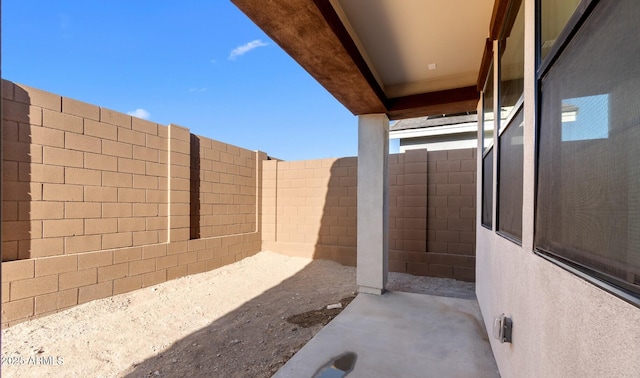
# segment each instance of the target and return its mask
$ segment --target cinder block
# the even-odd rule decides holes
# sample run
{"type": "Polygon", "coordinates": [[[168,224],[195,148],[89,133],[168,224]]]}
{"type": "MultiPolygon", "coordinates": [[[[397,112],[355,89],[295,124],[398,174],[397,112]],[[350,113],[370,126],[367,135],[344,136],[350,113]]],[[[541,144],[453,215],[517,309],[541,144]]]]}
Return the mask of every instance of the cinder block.
{"type": "Polygon", "coordinates": [[[83,135],[69,132],[65,133],[64,145],[65,149],[70,150],[75,150],[87,152],[96,152],[101,150],[101,146],[102,144],[100,139],[92,136],[83,135]]]}
{"type": "Polygon", "coordinates": [[[158,178],[156,177],[147,176],[143,175],[134,175],[133,180],[133,187],[135,188],[146,189],[158,189],[158,178]]]}
{"type": "Polygon", "coordinates": [[[142,287],[146,287],[162,283],[166,281],[167,279],[167,271],[163,269],[164,270],[160,270],[143,274],[142,279],[142,287]]]}
{"type": "Polygon", "coordinates": [[[97,121],[99,120],[100,112],[99,107],[72,99],[64,97],[62,97],[62,112],[65,113],[97,121]]]}
{"type": "Polygon", "coordinates": [[[121,233],[106,234],[102,235],[102,249],[108,249],[117,248],[128,247],[132,246],[132,232],[123,232],[121,233]]]}
{"type": "Polygon", "coordinates": [[[2,98],[12,100],[14,99],[14,83],[7,80],[1,79],[2,85],[2,98]]]}
{"type": "Polygon", "coordinates": [[[129,267],[128,263],[125,262],[120,264],[105,266],[97,268],[97,282],[109,281],[125,277],[128,275],[129,267]]]}
{"type": "Polygon", "coordinates": [[[1,284],[2,296],[2,303],[9,302],[10,294],[10,283],[6,282],[8,283],[3,283],[1,284]]]}
{"type": "Polygon", "coordinates": [[[460,217],[459,210],[461,210],[457,207],[439,207],[437,208],[436,209],[436,217],[440,219],[447,219],[452,218],[457,219],[460,217]]]}
{"type": "MultiPolygon", "coordinates": [[[[168,145],[169,147],[168,139],[167,137],[159,136],[155,136],[147,134],[146,137],[146,141],[145,143],[146,147],[152,148],[152,149],[164,151],[168,151],[168,145]]],[[[164,128],[160,127],[159,130],[164,129],[164,128]]]]}
{"type": "Polygon", "coordinates": [[[474,182],[475,173],[471,172],[450,172],[449,175],[449,183],[452,184],[470,184],[474,182]]]}
{"type": "Polygon", "coordinates": [[[477,170],[477,164],[476,160],[461,160],[460,165],[461,163],[461,171],[466,172],[474,172],[474,174],[477,170]]]}
{"type": "Polygon", "coordinates": [[[73,306],[77,304],[78,294],[78,289],[75,288],[71,289],[35,297],[35,314],[39,315],[73,306]]]}
{"type": "Polygon", "coordinates": [[[69,202],[65,204],[65,219],[84,218],[101,218],[101,207],[102,207],[100,203],[82,202],[69,202]]]}
{"type": "Polygon", "coordinates": [[[167,201],[167,191],[163,190],[146,190],[146,202],[149,203],[166,203],[167,201]]]}
{"type": "Polygon", "coordinates": [[[433,277],[452,278],[453,278],[453,267],[445,265],[433,264],[429,264],[429,266],[428,275],[433,277]]]}
{"type": "Polygon", "coordinates": [[[118,218],[131,217],[133,213],[133,207],[131,203],[104,203],[102,206],[102,218],[110,218],[114,217],[118,218]]]}
{"type": "Polygon", "coordinates": [[[81,287],[79,288],[78,297],[78,304],[86,303],[92,300],[104,298],[108,297],[112,295],[112,281],[107,281],[93,285],[81,287]]]}
{"type": "Polygon", "coordinates": [[[25,298],[27,299],[18,300],[2,304],[1,320],[2,324],[13,321],[20,319],[25,319],[31,317],[34,313],[34,298],[25,298]]]}
{"type": "MultiPolygon", "coordinates": [[[[133,206],[133,215],[137,217],[143,217],[158,216],[159,212],[158,211],[158,204],[134,203],[133,206]]],[[[174,219],[172,217],[172,224],[174,219]]]]}
{"type": "Polygon", "coordinates": [[[32,125],[42,125],[42,108],[3,99],[3,119],[32,125]]]}
{"type": "Polygon", "coordinates": [[[134,261],[129,262],[129,275],[132,276],[152,272],[156,270],[156,259],[147,259],[134,261]]]}
{"type": "Polygon", "coordinates": [[[428,264],[423,263],[411,262],[407,262],[406,265],[406,272],[410,274],[421,276],[427,276],[428,274],[428,264]]]}
{"type": "Polygon", "coordinates": [[[155,244],[159,242],[158,231],[138,231],[133,233],[133,245],[144,245],[155,244]]]}
{"type": "MultiPolygon", "coordinates": [[[[79,168],[65,167],[64,170],[64,183],[68,184],[89,185],[101,185],[101,175],[100,171],[79,168]]],[[[55,168],[61,168],[60,166],[55,168]]]]}
{"type": "Polygon", "coordinates": [[[78,263],[78,269],[81,270],[91,268],[106,266],[113,264],[113,251],[101,251],[97,252],[85,253],[77,255],[78,263]]]}
{"type": "Polygon", "coordinates": [[[457,267],[457,266],[453,268],[453,278],[457,280],[465,281],[470,282],[475,282],[475,268],[473,267],[457,267]]]}
{"type": "MultiPolygon", "coordinates": [[[[30,252],[20,256],[20,258],[37,258],[55,256],[64,254],[64,239],[61,237],[57,238],[33,239],[25,244],[30,245],[30,252]]],[[[19,252],[22,253],[22,250],[19,252]]]]}
{"type": "Polygon", "coordinates": [[[448,229],[451,230],[465,231],[469,231],[473,230],[474,220],[472,219],[448,219],[448,229]]]}
{"type": "MultiPolygon", "coordinates": [[[[60,219],[64,217],[64,202],[23,201],[19,203],[15,202],[12,203],[18,205],[17,215],[18,219],[24,221],[29,220],[52,219],[60,219]]],[[[3,220],[6,221],[11,220],[6,212],[10,210],[6,207],[12,202],[3,202],[3,220]]]]}
{"type": "MultiPolygon", "coordinates": [[[[159,157],[158,150],[153,148],[138,146],[132,146],[133,150],[133,159],[140,160],[148,162],[158,162],[159,157]]],[[[147,138],[149,137],[147,134],[147,138]]]]}
{"type": "Polygon", "coordinates": [[[84,186],[84,202],[117,202],[117,188],[110,187],[86,186],[84,186]]]}
{"type": "Polygon", "coordinates": [[[45,128],[71,132],[73,133],[82,134],[84,129],[83,119],[82,118],[71,115],[43,109],[42,114],[43,119],[42,123],[45,128]]]}
{"type": "Polygon", "coordinates": [[[66,272],[75,271],[77,270],[77,256],[58,256],[60,257],[55,257],[39,259],[35,260],[35,277],[47,276],[51,275],[55,275],[66,272]]]}
{"type": "Polygon", "coordinates": [[[144,218],[121,218],[117,219],[118,225],[118,232],[135,231],[140,231],[146,229],[145,220],[144,218]]]}
{"type": "Polygon", "coordinates": [[[85,235],[89,235],[104,234],[114,233],[118,231],[118,219],[84,219],[84,231],[85,235]]]}
{"type": "Polygon", "coordinates": [[[14,92],[14,97],[15,101],[61,112],[61,96],[57,95],[38,89],[21,84],[15,83],[14,92]]]}
{"type": "Polygon", "coordinates": [[[193,263],[197,261],[197,252],[189,252],[185,253],[182,253],[178,254],[178,265],[187,265],[193,263]]]}
{"type": "Polygon", "coordinates": [[[19,142],[43,145],[61,148],[65,148],[65,133],[62,131],[50,128],[24,124],[20,124],[19,129],[19,142]]]}
{"type": "Polygon", "coordinates": [[[145,162],[131,159],[121,158],[117,158],[117,163],[118,171],[121,172],[126,173],[145,174],[145,162]]]}
{"type": "Polygon", "coordinates": [[[3,161],[17,161],[29,163],[42,163],[43,157],[43,146],[25,143],[6,141],[3,141],[3,161]]]}
{"type": "Polygon", "coordinates": [[[2,227],[2,241],[22,240],[26,240],[40,238],[42,237],[42,221],[37,220],[33,221],[4,221],[2,227]]]}
{"type": "Polygon", "coordinates": [[[139,289],[142,287],[142,275],[136,275],[138,276],[120,278],[113,281],[113,295],[115,295],[139,289]]]}
{"type": "Polygon", "coordinates": [[[10,289],[10,300],[12,301],[58,291],[58,275],[52,275],[41,277],[12,282],[10,289]]]}
{"type": "Polygon", "coordinates": [[[437,241],[446,242],[451,242],[455,243],[459,242],[459,232],[457,231],[451,231],[437,230],[436,233],[436,239],[437,241]]]}
{"type": "Polygon", "coordinates": [[[121,113],[105,108],[100,107],[100,121],[106,123],[119,126],[127,129],[131,129],[132,121],[132,117],[129,115],[121,113]]]}
{"type": "Polygon", "coordinates": [[[464,196],[470,196],[475,199],[476,191],[476,185],[475,183],[473,184],[460,184],[460,194],[464,196]]]}
{"type": "Polygon", "coordinates": [[[83,167],[83,153],[78,151],[74,151],[65,149],[47,146],[43,146],[43,163],[46,164],[63,166],[72,167],[83,167]]]}
{"type": "Polygon", "coordinates": [[[78,185],[64,184],[46,184],[42,184],[42,199],[46,201],[83,201],[84,195],[84,190],[83,186],[78,185]]]}
{"type": "Polygon", "coordinates": [[[153,245],[142,247],[142,258],[145,259],[149,259],[166,256],[167,246],[167,244],[156,244],[158,245],[153,245]]]}
{"type": "Polygon", "coordinates": [[[59,275],[59,290],[64,290],[74,288],[95,284],[97,283],[97,278],[96,267],[72,272],[63,273],[59,275]]]}
{"type": "Polygon", "coordinates": [[[469,160],[473,159],[474,155],[473,154],[474,149],[469,148],[471,149],[466,149],[448,150],[447,153],[447,159],[450,160],[469,160]]]}
{"type": "Polygon", "coordinates": [[[65,237],[65,254],[72,254],[82,252],[101,250],[101,244],[102,240],[101,235],[90,235],[84,236],[65,237]]]}
{"type": "Polygon", "coordinates": [[[145,165],[145,174],[149,176],[167,177],[168,173],[168,168],[167,164],[161,163],[150,162],[146,162],[145,165]]]}
{"type": "MultiPolygon", "coordinates": [[[[145,218],[146,220],[146,230],[153,231],[159,230],[163,230],[166,231],[167,227],[167,217],[148,217],[150,218],[145,218]]],[[[162,242],[162,239],[158,241],[162,242]]]]}
{"type": "Polygon", "coordinates": [[[113,257],[113,263],[116,264],[123,262],[127,262],[141,260],[142,256],[142,250],[139,246],[135,248],[131,248],[119,249],[113,251],[114,256],[113,257]]]}
{"type": "Polygon", "coordinates": [[[72,236],[79,236],[84,234],[84,223],[82,219],[66,219],[62,220],[43,220],[43,235],[45,238],[49,237],[72,236]]]}
{"type": "Polygon", "coordinates": [[[129,202],[143,203],[145,200],[146,194],[145,190],[141,189],[118,188],[118,202],[122,203],[129,202]]]}
{"type": "Polygon", "coordinates": [[[84,167],[86,168],[107,171],[118,171],[118,159],[117,157],[85,152],[84,155],[84,167]]]}
{"type": "Polygon", "coordinates": [[[199,261],[201,262],[196,262],[188,264],[188,273],[189,275],[194,274],[206,272],[207,270],[206,262],[204,261],[199,261]]]}
{"type": "Polygon", "coordinates": [[[181,266],[171,267],[167,269],[167,280],[170,280],[189,275],[188,274],[188,266],[185,265],[181,266]]]}
{"type": "Polygon", "coordinates": [[[139,131],[123,129],[122,128],[118,130],[118,141],[126,143],[133,145],[142,146],[146,146],[146,134],[139,131]]]}
{"type": "Polygon", "coordinates": [[[102,185],[108,187],[129,188],[133,187],[133,175],[129,173],[109,172],[101,172],[102,181],[102,185]]]}
{"type": "Polygon", "coordinates": [[[156,135],[158,134],[158,125],[155,123],[135,117],[132,117],[132,129],[135,130],[143,132],[147,134],[156,135]]]}
{"type": "Polygon", "coordinates": [[[438,196],[457,196],[461,195],[461,184],[439,184],[437,185],[436,186],[436,192],[438,196]]]}
{"type": "Polygon", "coordinates": [[[472,255],[474,252],[473,245],[470,243],[463,243],[452,242],[448,243],[448,248],[447,252],[453,254],[472,255]]]}
{"type": "Polygon", "coordinates": [[[26,260],[22,261],[3,261],[1,265],[1,273],[2,282],[6,283],[14,281],[23,280],[35,277],[34,260],[26,260]]]}
{"type": "Polygon", "coordinates": [[[177,255],[168,255],[170,256],[165,256],[157,258],[156,261],[156,269],[159,270],[165,269],[177,266],[178,262],[178,260],[177,255]]]}
{"type": "Polygon", "coordinates": [[[131,144],[119,142],[108,140],[102,140],[102,154],[126,158],[133,158],[133,147],[131,144]]]}
{"type": "Polygon", "coordinates": [[[88,119],[84,119],[84,134],[97,137],[103,139],[107,139],[117,141],[118,137],[118,128],[117,126],[95,121],[88,119]]]}

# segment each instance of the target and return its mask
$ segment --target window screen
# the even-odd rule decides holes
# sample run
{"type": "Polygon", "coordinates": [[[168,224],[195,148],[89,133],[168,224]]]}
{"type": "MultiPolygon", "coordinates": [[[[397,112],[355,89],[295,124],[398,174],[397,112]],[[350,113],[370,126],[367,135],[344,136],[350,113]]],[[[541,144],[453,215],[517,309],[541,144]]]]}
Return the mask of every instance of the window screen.
{"type": "Polygon", "coordinates": [[[640,293],[640,63],[640,45],[637,33],[640,16],[640,3],[636,0],[619,0],[599,3],[574,37],[541,81],[537,199],[535,243],[537,248],[565,259],[603,279],[615,283],[636,293],[640,293]]]}
{"type": "Polygon", "coordinates": [[[522,240],[522,216],[523,194],[523,113],[521,109],[511,121],[507,128],[500,136],[499,141],[498,210],[497,227],[498,231],[508,234],[518,240],[522,240]]]}
{"type": "Polygon", "coordinates": [[[483,166],[482,177],[483,181],[482,186],[482,217],[481,221],[483,225],[492,229],[493,196],[493,149],[490,149],[483,158],[483,166]]]}

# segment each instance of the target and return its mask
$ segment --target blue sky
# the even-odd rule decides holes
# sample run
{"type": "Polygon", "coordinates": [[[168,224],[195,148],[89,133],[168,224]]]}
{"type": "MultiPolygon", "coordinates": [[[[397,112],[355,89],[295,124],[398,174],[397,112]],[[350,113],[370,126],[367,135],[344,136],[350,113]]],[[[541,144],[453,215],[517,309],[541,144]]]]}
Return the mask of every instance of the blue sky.
{"type": "Polygon", "coordinates": [[[2,76],[6,79],[125,113],[134,112],[160,124],[173,123],[187,127],[194,133],[253,150],[262,150],[273,156],[287,160],[350,156],[357,155],[357,119],[336,100],[228,0],[203,1],[123,0],[62,1],[4,0],[2,4],[2,76]]]}

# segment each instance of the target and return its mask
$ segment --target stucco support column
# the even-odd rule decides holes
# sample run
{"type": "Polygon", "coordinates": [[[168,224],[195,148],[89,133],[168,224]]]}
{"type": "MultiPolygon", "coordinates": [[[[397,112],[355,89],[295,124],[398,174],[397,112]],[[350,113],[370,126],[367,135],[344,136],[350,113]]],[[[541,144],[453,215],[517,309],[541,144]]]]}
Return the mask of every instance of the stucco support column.
{"type": "Polygon", "coordinates": [[[389,137],[389,120],[385,114],[359,115],[358,124],[358,163],[357,202],[357,282],[359,293],[383,294],[385,288],[388,272],[388,159],[389,137]]]}

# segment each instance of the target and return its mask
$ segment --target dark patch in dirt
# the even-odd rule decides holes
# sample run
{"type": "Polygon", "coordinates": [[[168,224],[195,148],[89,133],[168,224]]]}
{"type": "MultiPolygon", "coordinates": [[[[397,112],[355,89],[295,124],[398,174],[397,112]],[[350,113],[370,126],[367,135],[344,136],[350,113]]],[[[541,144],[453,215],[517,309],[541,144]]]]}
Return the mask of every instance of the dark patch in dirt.
{"type": "Polygon", "coordinates": [[[334,309],[327,309],[326,306],[319,310],[313,310],[290,316],[285,320],[290,323],[295,324],[303,328],[308,328],[320,324],[324,326],[332,320],[354,300],[355,296],[350,296],[340,299],[340,301],[342,308],[334,309]]]}

